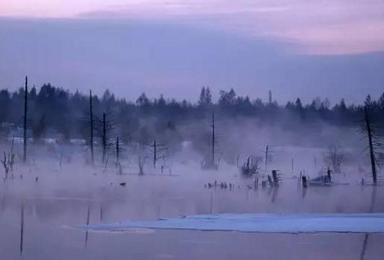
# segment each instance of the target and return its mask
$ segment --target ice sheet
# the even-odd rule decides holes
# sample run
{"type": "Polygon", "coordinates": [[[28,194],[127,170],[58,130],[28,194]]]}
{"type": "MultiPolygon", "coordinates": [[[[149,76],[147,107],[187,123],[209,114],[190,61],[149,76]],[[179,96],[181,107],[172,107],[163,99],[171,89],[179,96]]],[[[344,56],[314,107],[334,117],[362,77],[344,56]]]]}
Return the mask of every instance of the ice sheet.
{"type": "Polygon", "coordinates": [[[200,215],[145,221],[125,221],[120,223],[83,225],[79,228],[103,231],[128,231],[132,229],[157,229],[180,230],[220,231],[254,232],[271,233],[314,233],[318,232],[367,233],[380,233],[384,232],[384,213],[359,213],[355,214],[226,214],[200,215]]]}

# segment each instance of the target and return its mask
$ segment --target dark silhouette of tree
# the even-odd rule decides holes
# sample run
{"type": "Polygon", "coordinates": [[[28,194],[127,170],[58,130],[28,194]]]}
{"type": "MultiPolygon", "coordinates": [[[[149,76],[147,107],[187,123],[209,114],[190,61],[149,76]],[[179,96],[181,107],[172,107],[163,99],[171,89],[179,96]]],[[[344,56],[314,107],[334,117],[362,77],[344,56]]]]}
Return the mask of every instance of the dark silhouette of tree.
{"type": "Polygon", "coordinates": [[[209,87],[203,87],[201,90],[198,103],[199,105],[204,107],[208,106],[212,104],[212,95],[209,87]]]}
{"type": "Polygon", "coordinates": [[[368,142],[368,147],[373,183],[377,185],[377,166],[379,162],[379,158],[383,155],[380,149],[382,146],[382,137],[383,129],[382,120],[380,120],[380,107],[377,102],[373,101],[370,95],[368,95],[365,101],[365,104],[363,108],[363,131],[367,138],[368,142]]]}
{"type": "Polygon", "coordinates": [[[140,106],[146,106],[150,105],[150,101],[147,97],[145,93],[142,93],[136,101],[136,104],[140,106]]]}
{"type": "Polygon", "coordinates": [[[89,114],[90,118],[89,121],[90,135],[90,139],[89,143],[91,152],[91,161],[92,165],[94,162],[94,123],[93,106],[93,98],[92,91],[90,91],[89,98],[89,114]]]}
{"type": "Polygon", "coordinates": [[[28,79],[26,75],[25,80],[24,99],[24,108],[23,127],[23,162],[25,163],[27,159],[27,126],[28,108],[28,79]]]}
{"type": "Polygon", "coordinates": [[[220,93],[219,101],[219,105],[223,107],[229,107],[233,105],[235,105],[236,101],[236,94],[234,90],[233,89],[229,89],[231,90],[227,92],[228,91],[221,90],[220,93]]]}
{"type": "Polygon", "coordinates": [[[364,109],[364,113],[365,129],[368,139],[369,151],[369,155],[370,159],[371,167],[373,182],[376,186],[377,182],[377,174],[376,161],[376,157],[374,149],[374,138],[373,127],[371,119],[369,113],[369,107],[367,104],[364,109]]]}

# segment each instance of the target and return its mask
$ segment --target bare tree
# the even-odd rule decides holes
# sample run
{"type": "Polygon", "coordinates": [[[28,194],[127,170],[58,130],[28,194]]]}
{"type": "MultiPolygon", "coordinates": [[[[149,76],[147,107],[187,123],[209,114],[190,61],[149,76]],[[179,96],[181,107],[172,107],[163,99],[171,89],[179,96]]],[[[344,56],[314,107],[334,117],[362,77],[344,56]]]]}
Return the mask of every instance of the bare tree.
{"type": "Polygon", "coordinates": [[[139,170],[138,175],[144,175],[144,167],[146,163],[148,158],[150,158],[148,154],[149,154],[148,145],[146,144],[140,143],[138,143],[134,145],[134,152],[136,153],[137,157],[136,156],[137,160],[138,170],[139,170]]]}
{"type": "Polygon", "coordinates": [[[140,154],[138,156],[138,163],[139,171],[139,175],[144,175],[144,167],[146,159],[146,157],[144,155],[140,154]]]}
{"type": "Polygon", "coordinates": [[[94,164],[94,127],[93,110],[93,99],[92,92],[90,89],[89,100],[89,108],[90,122],[89,120],[90,126],[90,143],[91,159],[91,163],[94,164]]]}
{"type": "Polygon", "coordinates": [[[2,164],[5,172],[5,175],[4,180],[8,179],[8,174],[10,170],[10,168],[8,162],[7,156],[5,152],[4,153],[4,159],[2,160],[1,161],[2,164]]]}
{"type": "Polygon", "coordinates": [[[168,147],[166,145],[158,143],[158,142],[155,138],[153,142],[151,145],[149,145],[152,150],[153,158],[153,168],[156,168],[157,164],[157,162],[161,159],[165,159],[166,157],[166,152],[168,151],[168,147]]]}
{"type": "Polygon", "coordinates": [[[103,113],[102,126],[102,161],[104,164],[106,159],[107,145],[107,126],[106,117],[106,113],[103,113]]]}
{"type": "Polygon", "coordinates": [[[259,173],[261,168],[260,165],[261,164],[263,160],[262,157],[258,156],[249,156],[244,164],[242,165],[240,170],[243,176],[247,177],[251,177],[251,176],[259,173]]]}
{"type": "Polygon", "coordinates": [[[364,130],[368,138],[369,153],[373,182],[376,186],[377,182],[377,175],[376,158],[376,154],[374,144],[374,142],[377,137],[375,134],[373,123],[369,112],[369,106],[367,103],[364,109],[364,130]]]}
{"type": "Polygon", "coordinates": [[[116,137],[115,145],[116,159],[116,165],[119,166],[120,164],[120,152],[121,154],[120,147],[120,142],[119,137],[116,137]]]}
{"type": "Polygon", "coordinates": [[[114,141],[110,139],[111,133],[111,132],[114,128],[114,126],[110,117],[105,111],[102,115],[102,119],[100,121],[99,119],[99,124],[97,128],[99,134],[101,138],[102,150],[102,160],[103,164],[107,164],[107,154],[109,150],[110,147],[114,145],[114,141]]]}
{"type": "Polygon", "coordinates": [[[215,115],[216,114],[212,113],[211,124],[211,128],[210,147],[211,149],[209,159],[207,157],[202,163],[202,169],[211,169],[216,170],[218,169],[218,165],[216,156],[215,151],[216,141],[215,115]]]}
{"type": "Polygon", "coordinates": [[[26,75],[25,80],[24,99],[24,108],[23,127],[23,162],[25,163],[27,160],[27,124],[28,106],[28,78],[26,75]]]}
{"type": "Polygon", "coordinates": [[[342,164],[344,163],[345,159],[345,155],[340,147],[336,145],[331,145],[333,146],[329,146],[327,151],[324,155],[324,161],[326,165],[336,173],[340,173],[341,171],[342,164]]]}

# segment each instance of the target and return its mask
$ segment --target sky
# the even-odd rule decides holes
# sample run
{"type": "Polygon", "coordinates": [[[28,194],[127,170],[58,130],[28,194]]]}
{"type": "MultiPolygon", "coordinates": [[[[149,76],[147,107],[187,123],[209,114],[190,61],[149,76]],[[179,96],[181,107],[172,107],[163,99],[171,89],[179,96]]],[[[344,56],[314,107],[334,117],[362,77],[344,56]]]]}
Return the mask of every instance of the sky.
{"type": "Polygon", "coordinates": [[[330,1],[316,0],[143,0],[1,0],[0,8],[0,87],[14,89],[20,86],[24,74],[30,75],[31,81],[38,85],[47,82],[69,89],[85,90],[92,88],[101,93],[107,87],[118,95],[131,99],[145,91],[150,96],[164,95],[179,98],[196,98],[202,86],[210,86],[216,94],[221,89],[233,88],[240,94],[266,98],[269,89],[278,101],[285,101],[299,96],[309,101],[316,96],[327,97],[336,102],[342,97],[351,102],[361,102],[368,93],[378,97],[384,90],[384,0],[334,0],[330,1]]]}

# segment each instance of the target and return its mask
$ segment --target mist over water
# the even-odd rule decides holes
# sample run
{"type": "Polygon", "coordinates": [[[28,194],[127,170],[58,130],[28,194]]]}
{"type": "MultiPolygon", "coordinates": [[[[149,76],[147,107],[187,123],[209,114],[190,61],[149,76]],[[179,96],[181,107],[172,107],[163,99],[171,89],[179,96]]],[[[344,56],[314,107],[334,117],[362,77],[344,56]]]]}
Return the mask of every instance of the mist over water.
{"type": "MultiPolygon", "coordinates": [[[[84,224],[113,223],[128,220],[151,220],[200,214],[239,213],[349,213],[382,212],[384,195],[381,186],[361,185],[362,178],[370,182],[370,175],[368,159],[361,149],[364,139],[356,139],[359,134],[353,129],[347,131],[324,124],[320,135],[310,135],[310,131],[301,133],[286,133],[279,127],[262,127],[239,118],[234,124],[227,120],[218,119],[216,123],[217,129],[217,155],[220,161],[218,170],[202,170],[201,163],[207,154],[198,149],[209,150],[209,139],[196,147],[185,141],[177,150],[158,162],[155,169],[151,160],[152,150],[145,147],[144,175],[139,176],[138,153],[127,147],[121,159],[121,167],[116,167],[113,149],[108,152],[108,162],[103,164],[100,144],[95,147],[95,165],[89,165],[89,149],[86,145],[63,144],[30,144],[28,149],[29,157],[26,165],[17,160],[10,177],[0,183],[0,220],[2,249],[0,255],[2,259],[69,259],[119,259],[123,258],[146,259],[265,259],[321,259],[357,259],[363,246],[364,234],[257,234],[214,232],[158,230],[134,230],[126,232],[84,232],[73,227],[84,224]],[[326,174],[328,145],[324,140],[341,140],[344,159],[341,173],[334,173],[332,177],[335,184],[329,187],[320,186],[302,187],[299,176],[306,175],[311,179],[326,174]],[[279,188],[254,186],[254,177],[244,177],[239,168],[250,154],[264,158],[267,144],[269,148],[269,158],[267,164],[262,160],[260,172],[267,173],[274,169],[279,171],[281,180],[279,188]],[[19,249],[21,208],[24,208],[24,233],[22,257],[19,249]],[[220,183],[233,184],[232,189],[220,187],[220,183]],[[217,187],[207,187],[216,182],[217,187]]],[[[365,259],[381,259],[384,235],[371,233],[365,259]]],[[[21,144],[13,144],[16,154],[21,154],[22,148],[21,144]]],[[[9,151],[10,142],[1,144],[2,150],[9,151]]],[[[200,128],[207,128],[209,138],[209,121],[200,128]]]]}

